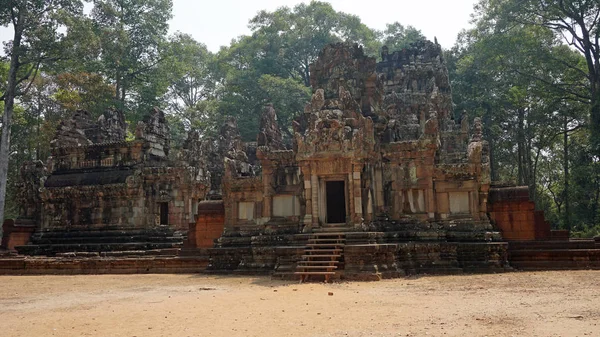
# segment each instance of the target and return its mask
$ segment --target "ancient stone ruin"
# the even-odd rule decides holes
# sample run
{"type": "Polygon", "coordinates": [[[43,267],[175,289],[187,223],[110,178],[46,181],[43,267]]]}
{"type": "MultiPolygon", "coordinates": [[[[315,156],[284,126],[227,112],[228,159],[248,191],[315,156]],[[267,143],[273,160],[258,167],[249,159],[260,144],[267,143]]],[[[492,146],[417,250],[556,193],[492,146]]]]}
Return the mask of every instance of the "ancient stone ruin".
{"type": "Polygon", "coordinates": [[[358,45],[337,44],[326,47],[311,68],[312,99],[293,126],[295,133],[293,148],[284,149],[274,110],[270,105],[265,108],[258,136],[256,156],[260,163],[260,174],[245,175],[238,169],[246,164],[245,158],[227,157],[223,182],[224,228],[216,248],[211,250],[211,268],[215,270],[275,270],[282,275],[287,272],[306,277],[312,275],[333,275],[343,267],[345,277],[364,274],[394,275],[421,270],[502,270],[506,265],[506,246],[486,216],[488,193],[490,187],[488,147],[481,135],[481,121],[475,120],[471,128],[466,120],[456,123],[452,118],[452,101],[447,71],[439,45],[424,41],[405,50],[389,54],[384,50],[381,63],[365,55],[358,45]]]}
{"type": "MultiPolygon", "coordinates": [[[[28,244],[18,247],[19,253],[51,255],[68,252],[97,252],[119,250],[143,250],[179,247],[184,237],[176,232],[187,231],[189,223],[193,222],[198,201],[203,200],[209,185],[201,167],[190,158],[179,161],[169,158],[170,140],[169,129],[162,111],[154,109],[136,127],[134,140],[126,141],[126,124],[122,112],[109,109],[94,122],[86,111],[77,111],[71,119],[61,123],[52,142],[52,153],[46,164],[39,162],[26,164],[22,169],[24,182],[21,188],[21,216],[16,220],[16,224],[34,224],[36,229],[28,244]]],[[[192,149],[198,141],[192,133],[188,143],[192,149]]]]}
{"type": "MultiPolygon", "coordinates": [[[[21,217],[4,225],[9,234],[3,245],[23,254],[88,258],[86,265],[73,260],[38,262],[32,268],[64,269],[99,272],[142,272],[191,271],[271,273],[282,278],[313,278],[378,279],[416,273],[451,273],[508,270],[510,254],[521,266],[555,253],[542,250],[532,253],[527,244],[511,244],[512,253],[506,240],[568,240],[568,234],[553,231],[529,199],[527,188],[491,186],[488,148],[479,118],[454,120],[450,84],[442,50],[437,43],[423,41],[391,54],[383,47],[380,62],[364,54],[361,46],[338,43],[325,47],[310,68],[313,96],[293,124],[293,140],[284,140],[274,107],[267,103],[261,117],[256,142],[243,143],[235,119],[227,119],[216,138],[206,137],[193,130],[181,149],[171,149],[168,126],[162,111],[155,109],[134,129],[135,140],[126,141],[127,126],[121,112],[110,109],[95,122],[87,112],[79,111],[58,126],[48,163],[27,163],[21,170],[21,217]],[[126,258],[115,264],[104,256],[169,255],[157,260],[126,258]]],[[[599,242],[575,243],[588,250],[556,254],[559,259],[600,266],[599,242]]],[[[23,265],[11,260],[10,270],[28,270],[23,265]]],[[[549,250],[565,244],[560,243],[536,245],[549,250]]]]}

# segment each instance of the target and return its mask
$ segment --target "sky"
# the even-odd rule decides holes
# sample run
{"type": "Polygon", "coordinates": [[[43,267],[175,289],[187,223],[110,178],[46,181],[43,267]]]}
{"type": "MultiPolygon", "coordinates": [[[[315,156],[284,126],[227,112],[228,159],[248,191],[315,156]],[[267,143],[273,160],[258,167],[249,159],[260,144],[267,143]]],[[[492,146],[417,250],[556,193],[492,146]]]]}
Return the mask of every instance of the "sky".
{"type": "MultiPolygon", "coordinates": [[[[385,24],[397,21],[406,26],[411,25],[420,30],[428,39],[433,40],[435,36],[443,48],[449,48],[453,46],[460,31],[469,27],[470,16],[477,0],[329,0],[335,10],[359,16],[362,22],[371,28],[381,30],[385,29],[385,24]]],[[[292,7],[300,3],[307,3],[311,1],[287,0],[174,0],[173,15],[170,25],[171,32],[179,31],[192,35],[196,40],[207,45],[208,49],[216,53],[222,45],[228,45],[233,38],[242,35],[248,35],[250,31],[247,26],[249,20],[261,10],[273,11],[282,6],[292,7]]]]}
{"type": "MultiPolygon", "coordinates": [[[[371,28],[381,30],[385,29],[385,24],[397,21],[406,26],[411,25],[420,30],[428,39],[433,40],[435,36],[443,48],[449,48],[454,45],[457,35],[461,30],[469,27],[470,16],[473,11],[473,5],[478,0],[329,0],[335,10],[359,16],[362,22],[371,28]]],[[[173,18],[170,22],[170,33],[178,31],[192,35],[197,41],[206,44],[209,50],[215,52],[219,50],[220,46],[229,45],[230,41],[238,36],[251,34],[247,22],[261,10],[273,11],[278,8],[284,6],[292,7],[303,2],[309,4],[310,0],[301,1],[297,0],[173,0],[173,18]]],[[[0,26],[0,41],[6,41],[12,38],[12,30],[0,26]]]]}

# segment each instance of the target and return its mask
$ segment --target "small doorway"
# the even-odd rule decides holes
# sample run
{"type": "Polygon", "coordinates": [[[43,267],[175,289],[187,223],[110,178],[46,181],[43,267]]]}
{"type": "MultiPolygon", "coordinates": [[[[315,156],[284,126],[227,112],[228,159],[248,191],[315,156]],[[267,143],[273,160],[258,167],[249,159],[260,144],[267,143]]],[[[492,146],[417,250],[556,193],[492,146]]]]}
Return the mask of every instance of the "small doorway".
{"type": "Polygon", "coordinates": [[[326,189],[327,215],[326,219],[327,223],[346,223],[346,212],[345,189],[345,185],[344,181],[326,181],[326,189]]]}
{"type": "Polygon", "coordinates": [[[168,225],[169,221],[169,211],[168,202],[161,202],[159,203],[160,209],[160,225],[168,225]]]}

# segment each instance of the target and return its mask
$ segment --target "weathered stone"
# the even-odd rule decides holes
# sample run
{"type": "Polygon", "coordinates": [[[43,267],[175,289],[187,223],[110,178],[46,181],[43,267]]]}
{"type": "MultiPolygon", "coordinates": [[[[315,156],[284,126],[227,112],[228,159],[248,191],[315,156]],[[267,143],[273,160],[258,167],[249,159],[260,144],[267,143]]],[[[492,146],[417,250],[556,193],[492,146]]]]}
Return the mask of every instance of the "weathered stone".
{"type": "MultiPolygon", "coordinates": [[[[257,156],[262,174],[247,176],[241,175],[239,163],[246,159],[236,156],[239,147],[233,121],[228,121],[223,128],[230,141],[225,161],[225,175],[223,179],[224,234],[217,242],[218,250],[210,251],[216,262],[212,268],[256,269],[265,251],[256,249],[258,242],[274,242],[265,238],[286,233],[381,231],[385,233],[372,249],[388,249],[378,244],[401,242],[438,242],[385,253],[372,261],[380,269],[368,271],[379,275],[387,267],[386,275],[402,275],[413,272],[429,272],[437,268],[446,272],[469,270],[471,262],[501,270],[506,265],[506,245],[487,246],[488,242],[501,240],[499,233],[493,230],[486,215],[489,168],[485,143],[480,136],[480,120],[475,121],[474,135],[470,137],[466,116],[458,127],[452,119],[452,101],[448,77],[440,45],[429,42],[420,42],[402,51],[390,53],[384,48],[380,64],[366,55],[358,45],[336,44],[325,47],[311,68],[312,99],[293,125],[294,135],[293,151],[283,151],[274,111],[270,105],[264,110],[259,134],[257,156]],[[448,246],[439,244],[446,241],[462,243],[448,246]],[[470,242],[479,244],[471,249],[470,242]]],[[[371,249],[361,244],[371,242],[371,238],[354,236],[357,257],[371,249]]],[[[345,260],[349,273],[365,271],[355,270],[351,260],[345,260]]],[[[286,266],[280,261],[277,266],[278,272],[286,266]]],[[[300,257],[285,257],[296,263],[300,257]]],[[[273,259],[263,266],[271,268],[273,259]]]]}
{"type": "Polygon", "coordinates": [[[102,143],[121,142],[125,141],[127,129],[127,124],[125,120],[125,117],[122,111],[110,108],[106,110],[98,119],[99,134],[97,139],[94,143],[102,143]]]}
{"type": "Polygon", "coordinates": [[[137,128],[137,140],[125,142],[126,127],[122,113],[109,109],[99,119],[97,124],[92,123],[87,113],[79,111],[67,122],[61,124],[52,148],[52,155],[46,168],[40,163],[26,163],[22,169],[21,197],[22,203],[21,215],[17,223],[26,219],[35,222],[38,231],[31,237],[32,245],[19,248],[22,252],[37,254],[52,254],[57,252],[122,250],[131,248],[142,249],[169,248],[182,244],[182,238],[173,236],[174,230],[187,230],[189,224],[195,221],[196,204],[205,197],[208,187],[206,172],[203,163],[189,153],[177,162],[169,160],[170,135],[163,112],[155,108],[137,128]],[[83,232],[88,236],[76,236],[83,232]]]}
{"type": "Polygon", "coordinates": [[[284,150],[285,146],[283,142],[283,138],[277,121],[277,117],[275,111],[272,104],[269,104],[265,106],[260,122],[260,130],[258,136],[257,142],[257,146],[262,147],[267,147],[268,150],[284,150]]]}

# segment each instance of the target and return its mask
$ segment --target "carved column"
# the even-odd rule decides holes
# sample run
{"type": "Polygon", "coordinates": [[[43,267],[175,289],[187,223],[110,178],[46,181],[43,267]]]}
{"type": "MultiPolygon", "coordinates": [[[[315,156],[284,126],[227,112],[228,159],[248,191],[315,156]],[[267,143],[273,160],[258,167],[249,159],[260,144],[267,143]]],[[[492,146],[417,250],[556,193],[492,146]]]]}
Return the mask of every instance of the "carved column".
{"type": "Polygon", "coordinates": [[[263,199],[262,212],[261,216],[268,218],[272,217],[272,208],[273,190],[272,186],[274,185],[273,181],[275,178],[273,172],[273,167],[265,165],[263,168],[263,181],[262,179],[263,185],[263,199]]]}
{"type": "Polygon", "coordinates": [[[318,178],[314,171],[312,172],[311,173],[311,185],[312,189],[311,190],[312,212],[312,223],[314,227],[318,226],[319,216],[319,212],[321,211],[319,208],[319,183],[318,178]]]}

